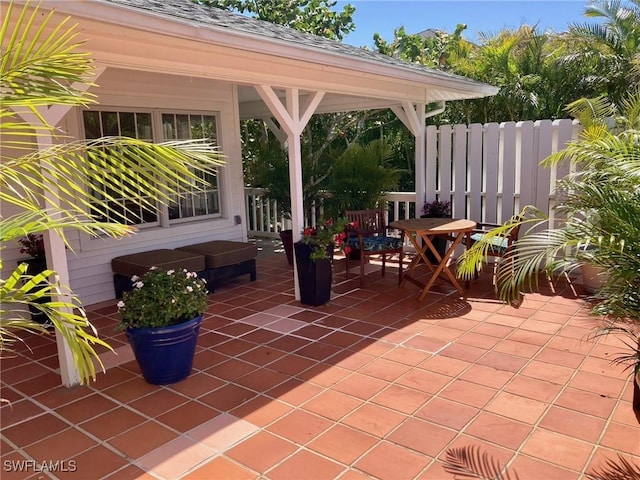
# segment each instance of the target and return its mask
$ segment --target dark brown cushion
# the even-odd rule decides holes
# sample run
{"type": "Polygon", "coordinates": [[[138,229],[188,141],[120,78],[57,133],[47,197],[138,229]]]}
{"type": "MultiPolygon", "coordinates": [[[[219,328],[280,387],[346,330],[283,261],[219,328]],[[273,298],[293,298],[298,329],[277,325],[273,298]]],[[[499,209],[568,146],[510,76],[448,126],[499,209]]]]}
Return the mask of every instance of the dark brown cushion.
{"type": "Polygon", "coordinates": [[[205,270],[205,259],[203,255],[191,252],[182,251],[167,249],[158,249],[149,251],[136,253],[113,258],[111,262],[112,272],[130,277],[134,275],[142,276],[145,273],[153,266],[167,270],[179,270],[186,269],[191,272],[199,272],[205,270]]]}
{"type": "Polygon", "coordinates": [[[243,242],[220,240],[213,241],[180,247],[176,250],[195,253],[204,255],[206,262],[206,268],[211,269],[236,264],[253,259],[257,256],[257,248],[255,244],[243,242]]]}

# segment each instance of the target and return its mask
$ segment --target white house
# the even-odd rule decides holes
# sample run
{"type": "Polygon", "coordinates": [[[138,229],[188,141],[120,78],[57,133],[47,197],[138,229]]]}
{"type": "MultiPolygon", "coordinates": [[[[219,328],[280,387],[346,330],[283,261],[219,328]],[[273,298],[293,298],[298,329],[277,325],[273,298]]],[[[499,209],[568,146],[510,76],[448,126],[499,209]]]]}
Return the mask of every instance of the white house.
{"type": "MultiPolygon", "coordinates": [[[[58,270],[86,305],[114,298],[110,261],[115,256],[158,248],[172,248],[215,239],[246,240],[246,226],[240,132],[240,120],[250,118],[278,119],[280,139],[288,141],[292,186],[294,233],[302,229],[300,134],[312,114],[390,107],[416,137],[416,190],[418,198],[424,197],[425,117],[440,112],[446,101],[483,97],[497,93],[497,88],[450,74],[407,63],[363,49],[239,15],[194,4],[191,0],[46,0],[40,8],[54,11],[61,17],[69,16],[80,25],[84,49],[92,54],[97,70],[95,93],[100,104],[88,110],[70,109],[55,123],[73,138],[120,134],[156,141],[186,137],[195,123],[211,129],[226,158],[210,191],[182,203],[178,208],[159,208],[156,215],[147,215],[136,236],[122,239],[93,239],[78,233],[71,233],[73,253],[49,241],[50,266],[58,270]],[[438,101],[438,109],[428,113],[425,106],[438,101]]],[[[3,250],[4,261],[10,263],[20,257],[17,246],[3,250]]]]}

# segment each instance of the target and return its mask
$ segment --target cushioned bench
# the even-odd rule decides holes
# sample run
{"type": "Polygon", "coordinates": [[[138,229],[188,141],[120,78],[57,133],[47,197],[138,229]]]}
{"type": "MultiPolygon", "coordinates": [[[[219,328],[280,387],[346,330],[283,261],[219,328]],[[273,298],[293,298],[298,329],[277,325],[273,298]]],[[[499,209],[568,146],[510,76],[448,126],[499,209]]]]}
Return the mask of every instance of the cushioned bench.
{"type": "Polygon", "coordinates": [[[257,248],[255,244],[242,242],[221,240],[217,240],[181,247],[176,250],[189,253],[204,255],[206,267],[208,276],[207,280],[210,285],[210,290],[221,281],[240,275],[249,274],[251,281],[256,281],[256,264],[255,259],[257,255],[257,248]]]}
{"type": "Polygon", "coordinates": [[[153,266],[167,270],[179,270],[186,269],[191,272],[196,272],[203,278],[208,279],[206,267],[205,257],[201,254],[185,251],[166,249],[159,249],[149,251],[136,253],[113,258],[111,264],[114,275],[113,279],[116,298],[121,298],[124,292],[131,290],[132,286],[131,277],[135,275],[141,276],[145,273],[153,266]]]}

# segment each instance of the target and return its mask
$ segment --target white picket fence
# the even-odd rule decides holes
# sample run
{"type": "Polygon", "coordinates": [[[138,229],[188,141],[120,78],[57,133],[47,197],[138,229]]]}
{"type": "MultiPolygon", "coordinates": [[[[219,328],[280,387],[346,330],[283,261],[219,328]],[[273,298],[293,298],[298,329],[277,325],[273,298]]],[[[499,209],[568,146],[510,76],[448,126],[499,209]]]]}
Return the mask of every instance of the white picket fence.
{"type": "MultiPolygon", "coordinates": [[[[434,127],[427,127],[426,144],[427,159],[426,168],[426,200],[448,200],[452,202],[453,217],[488,222],[504,222],[526,205],[534,205],[540,210],[553,216],[554,190],[555,181],[570,172],[570,166],[566,164],[551,168],[541,167],[539,163],[552,153],[562,150],[568,141],[577,138],[581,128],[577,122],[568,119],[550,120],[463,125],[434,127]]],[[[290,228],[290,222],[283,218],[276,218],[276,204],[264,197],[261,189],[246,189],[246,203],[249,235],[272,237],[281,229],[290,228]]],[[[417,201],[415,192],[391,192],[387,194],[389,220],[409,218],[419,214],[424,199],[417,201]]]]}

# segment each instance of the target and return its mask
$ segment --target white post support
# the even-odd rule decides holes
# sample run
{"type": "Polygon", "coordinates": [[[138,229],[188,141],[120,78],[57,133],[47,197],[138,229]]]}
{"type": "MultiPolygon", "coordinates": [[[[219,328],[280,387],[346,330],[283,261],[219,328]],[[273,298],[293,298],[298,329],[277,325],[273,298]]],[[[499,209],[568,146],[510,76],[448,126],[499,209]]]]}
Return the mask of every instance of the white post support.
{"type": "MultiPolygon", "coordinates": [[[[255,85],[256,90],[282,128],[287,134],[291,197],[291,217],[294,242],[299,241],[301,237],[301,232],[304,225],[304,216],[300,136],[309,120],[324,96],[325,92],[314,92],[308,96],[301,108],[300,93],[297,88],[285,88],[285,105],[276,93],[273,87],[266,85],[255,85]]],[[[294,277],[295,299],[300,300],[297,267],[294,261],[294,277]]]]}

